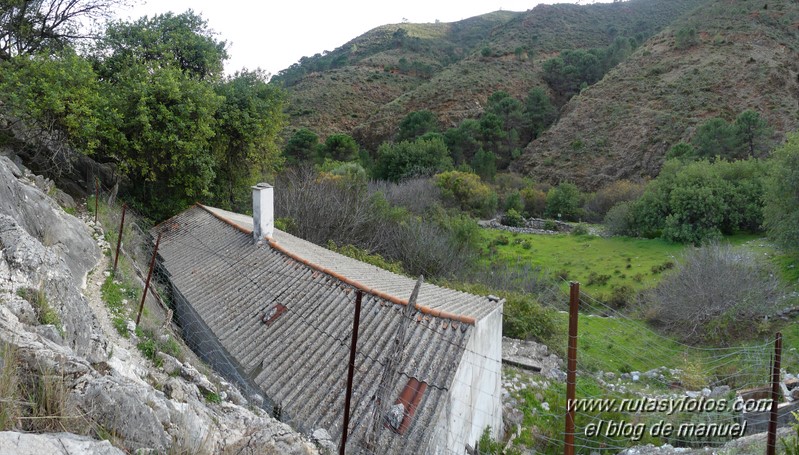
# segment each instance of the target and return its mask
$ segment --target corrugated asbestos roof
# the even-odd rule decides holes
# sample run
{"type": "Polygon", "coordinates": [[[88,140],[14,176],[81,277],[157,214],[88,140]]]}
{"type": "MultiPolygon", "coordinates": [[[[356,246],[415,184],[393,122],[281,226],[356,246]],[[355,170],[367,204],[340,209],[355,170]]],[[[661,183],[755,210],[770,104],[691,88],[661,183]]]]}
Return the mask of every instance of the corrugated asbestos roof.
{"type": "MultiPolygon", "coordinates": [[[[229,223],[246,223],[244,216],[218,211],[213,215],[203,207],[195,206],[162,224],[163,232],[159,253],[174,285],[191,304],[228,352],[238,361],[243,373],[259,385],[269,398],[282,406],[282,419],[304,433],[323,427],[338,441],[341,435],[348,358],[356,292],[350,285],[301,263],[264,243],[255,246],[251,235],[233,228],[229,223]],[[225,222],[216,217],[228,213],[225,222]]],[[[365,293],[362,304],[348,448],[356,448],[370,427],[373,402],[396,331],[402,323],[407,324],[406,341],[398,376],[392,383],[387,399],[393,404],[411,377],[428,384],[405,434],[401,435],[381,426],[375,453],[421,453],[425,451],[438,415],[442,412],[466,343],[474,328],[466,323],[415,312],[410,321],[402,319],[402,306],[365,293]]],[[[372,287],[404,299],[410,296],[415,281],[329,251],[277,230],[275,236],[279,245],[297,255],[372,287]]],[[[417,303],[480,319],[501,305],[485,298],[424,284],[417,303]]]]}

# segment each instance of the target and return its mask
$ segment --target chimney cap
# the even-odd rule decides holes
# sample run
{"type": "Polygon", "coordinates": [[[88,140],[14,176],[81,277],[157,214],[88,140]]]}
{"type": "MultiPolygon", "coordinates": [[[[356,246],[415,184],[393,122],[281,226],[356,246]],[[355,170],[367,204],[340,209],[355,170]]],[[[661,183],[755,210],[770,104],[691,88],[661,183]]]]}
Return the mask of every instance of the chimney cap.
{"type": "Polygon", "coordinates": [[[258,189],[273,188],[273,186],[267,183],[263,182],[262,182],[253,186],[252,189],[258,189]]]}

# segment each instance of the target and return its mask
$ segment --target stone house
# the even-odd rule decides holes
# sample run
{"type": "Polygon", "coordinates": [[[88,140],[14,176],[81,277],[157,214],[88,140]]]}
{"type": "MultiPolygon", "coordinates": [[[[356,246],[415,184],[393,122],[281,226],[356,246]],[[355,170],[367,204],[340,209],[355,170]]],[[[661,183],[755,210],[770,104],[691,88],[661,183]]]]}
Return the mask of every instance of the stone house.
{"type": "Polygon", "coordinates": [[[252,396],[257,395],[264,408],[306,435],[325,430],[337,446],[341,438],[355,299],[358,290],[363,294],[356,356],[347,452],[389,454],[463,454],[476,443],[487,426],[495,436],[501,428],[501,331],[503,302],[493,297],[482,297],[423,283],[414,308],[404,313],[416,281],[331,251],[273,228],[273,187],[261,183],[253,189],[253,218],[198,204],[153,228],[162,235],[159,251],[159,269],[168,281],[177,320],[187,341],[208,362],[252,396]],[[395,350],[398,328],[405,325],[401,350],[395,350]],[[389,359],[396,369],[388,368],[389,359]]]}

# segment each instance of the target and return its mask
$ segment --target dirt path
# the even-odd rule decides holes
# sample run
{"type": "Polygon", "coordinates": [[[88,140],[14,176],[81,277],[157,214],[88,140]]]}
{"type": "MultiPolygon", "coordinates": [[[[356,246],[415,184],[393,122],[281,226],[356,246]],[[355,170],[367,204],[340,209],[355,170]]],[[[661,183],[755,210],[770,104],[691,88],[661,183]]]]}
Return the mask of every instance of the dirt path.
{"type": "MultiPolygon", "coordinates": [[[[102,232],[95,231],[92,222],[87,224],[94,232],[93,236],[103,249],[103,253],[95,266],[88,274],[85,287],[82,291],[88,302],[89,307],[94,314],[106,339],[112,347],[111,356],[108,363],[127,376],[133,375],[140,380],[146,376],[145,366],[149,364],[136,347],[134,340],[122,336],[113,325],[112,316],[109,309],[103,300],[101,288],[109,273],[112,258],[106,254],[108,246],[99,240],[103,238],[102,232]]],[[[80,218],[86,223],[87,218],[80,218]]]]}

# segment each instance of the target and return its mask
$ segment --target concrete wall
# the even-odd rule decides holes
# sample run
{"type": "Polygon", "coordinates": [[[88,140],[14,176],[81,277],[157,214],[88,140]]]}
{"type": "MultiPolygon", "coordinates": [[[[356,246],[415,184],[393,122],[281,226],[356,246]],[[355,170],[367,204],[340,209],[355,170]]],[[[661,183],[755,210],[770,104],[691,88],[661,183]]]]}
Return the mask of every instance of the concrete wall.
{"type": "Polygon", "coordinates": [[[497,439],[502,428],[501,379],[502,333],[502,305],[484,319],[478,321],[469,340],[451,386],[448,401],[431,440],[429,453],[443,454],[464,453],[467,444],[474,448],[486,427],[490,427],[492,436],[497,439]]]}

